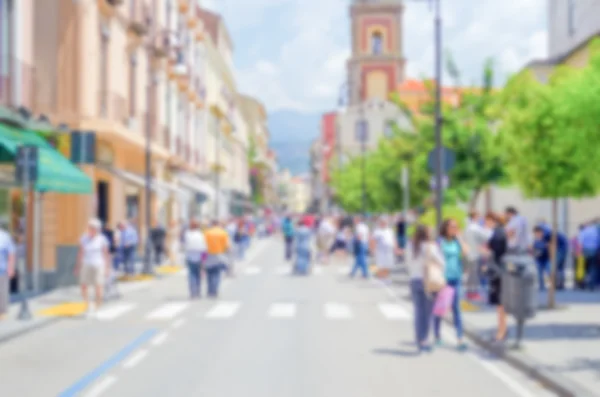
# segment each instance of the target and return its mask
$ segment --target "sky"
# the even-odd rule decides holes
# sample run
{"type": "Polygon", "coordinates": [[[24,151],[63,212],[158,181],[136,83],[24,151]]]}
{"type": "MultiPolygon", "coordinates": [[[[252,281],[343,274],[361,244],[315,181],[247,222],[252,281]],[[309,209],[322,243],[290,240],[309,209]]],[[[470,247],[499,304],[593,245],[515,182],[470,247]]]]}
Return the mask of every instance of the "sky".
{"type": "MultiPolygon", "coordinates": [[[[288,109],[304,112],[322,112],[336,107],[340,87],[345,79],[345,63],[350,54],[349,0],[200,0],[200,5],[222,14],[234,43],[235,76],[240,91],[257,97],[265,103],[269,111],[288,109]]],[[[547,52],[546,11],[546,0],[442,0],[443,49],[451,52],[461,72],[461,80],[464,85],[478,84],[481,80],[483,65],[487,58],[494,58],[496,70],[496,83],[500,84],[512,73],[517,71],[532,59],[545,57],[547,52]]],[[[403,42],[409,78],[431,77],[433,73],[433,13],[426,1],[405,0],[403,42]]],[[[446,75],[442,81],[450,82],[446,75]]]]}

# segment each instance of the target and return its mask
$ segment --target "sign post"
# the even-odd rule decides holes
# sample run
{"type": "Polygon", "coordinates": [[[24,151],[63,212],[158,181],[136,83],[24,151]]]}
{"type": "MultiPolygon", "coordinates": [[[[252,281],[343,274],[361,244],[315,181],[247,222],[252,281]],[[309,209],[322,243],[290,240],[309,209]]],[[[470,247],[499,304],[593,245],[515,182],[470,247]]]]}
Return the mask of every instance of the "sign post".
{"type": "MultiPolygon", "coordinates": [[[[31,145],[25,145],[18,148],[16,158],[16,182],[22,185],[24,210],[23,240],[24,250],[24,256],[23,261],[24,263],[22,276],[26,281],[28,272],[28,257],[29,247],[28,230],[29,208],[29,194],[32,187],[38,179],[38,170],[39,156],[38,147],[31,145]]],[[[20,289],[21,297],[21,301],[20,310],[18,316],[18,320],[30,320],[32,316],[29,308],[25,283],[21,283],[20,289]]]]}
{"type": "Polygon", "coordinates": [[[447,175],[454,166],[455,164],[455,153],[450,149],[440,145],[429,152],[427,165],[430,172],[435,176],[435,181],[431,184],[436,193],[436,217],[437,229],[439,230],[443,216],[442,211],[444,190],[447,185],[447,175]]]}

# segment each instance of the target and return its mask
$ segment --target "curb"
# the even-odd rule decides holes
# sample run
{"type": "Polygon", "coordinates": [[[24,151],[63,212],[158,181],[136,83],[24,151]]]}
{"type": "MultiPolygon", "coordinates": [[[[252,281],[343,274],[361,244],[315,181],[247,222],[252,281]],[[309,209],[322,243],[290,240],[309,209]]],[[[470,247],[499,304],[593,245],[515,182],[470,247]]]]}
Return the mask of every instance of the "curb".
{"type": "Polygon", "coordinates": [[[25,328],[21,328],[7,334],[0,336],[0,344],[2,344],[19,337],[24,336],[35,331],[40,330],[48,326],[58,322],[62,320],[59,316],[54,318],[47,318],[38,322],[37,324],[25,328]]]}
{"type": "MultiPolygon", "coordinates": [[[[540,382],[543,386],[562,397],[592,397],[597,395],[559,374],[545,370],[542,365],[524,354],[517,351],[512,351],[496,346],[481,336],[477,331],[473,331],[471,327],[463,321],[463,329],[466,336],[479,346],[502,359],[514,368],[522,372],[526,375],[540,382]]],[[[446,317],[442,320],[448,324],[453,325],[452,319],[446,317]]]]}

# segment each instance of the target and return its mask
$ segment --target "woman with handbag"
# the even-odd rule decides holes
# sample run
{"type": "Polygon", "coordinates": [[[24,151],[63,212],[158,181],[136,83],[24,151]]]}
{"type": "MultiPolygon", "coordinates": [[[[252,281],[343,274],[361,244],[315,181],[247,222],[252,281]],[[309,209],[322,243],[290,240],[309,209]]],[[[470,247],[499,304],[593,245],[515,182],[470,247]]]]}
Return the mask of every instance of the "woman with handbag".
{"type": "MultiPolygon", "coordinates": [[[[461,307],[460,303],[461,299],[461,287],[464,270],[463,265],[463,257],[468,254],[468,248],[459,235],[460,230],[457,221],[453,219],[446,219],[442,224],[440,232],[440,249],[444,258],[446,286],[442,292],[444,297],[451,297],[450,307],[452,312],[453,319],[458,341],[457,349],[461,351],[466,350],[467,346],[463,339],[464,334],[463,331],[461,307]]],[[[442,345],[441,332],[440,334],[442,315],[434,315],[434,331],[437,345],[442,345]]]]}
{"type": "Polygon", "coordinates": [[[413,257],[413,261],[407,261],[407,265],[410,278],[410,285],[411,295],[414,307],[414,322],[416,343],[419,351],[428,351],[432,349],[428,343],[428,338],[431,321],[434,297],[445,285],[444,270],[444,260],[438,246],[432,238],[432,234],[426,226],[422,225],[418,225],[414,235],[412,245],[413,257]]]}

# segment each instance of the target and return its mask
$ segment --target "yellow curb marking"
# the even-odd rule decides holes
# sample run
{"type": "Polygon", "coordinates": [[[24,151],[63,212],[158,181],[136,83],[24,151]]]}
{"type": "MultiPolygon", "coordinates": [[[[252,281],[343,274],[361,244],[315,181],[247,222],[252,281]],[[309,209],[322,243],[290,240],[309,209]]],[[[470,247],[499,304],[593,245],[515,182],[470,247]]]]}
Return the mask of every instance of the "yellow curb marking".
{"type": "Polygon", "coordinates": [[[85,302],[67,302],[61,304],[50,307],[39,311],[39,314],[43,316],[54,317],[72,317],[81,315],[86,312],[87,306],[85,302]]]}
{"type": "Polygon", "coordinates": [[[479,311],[480,309],[478,306],[466,300],[462,300],[461,303],[461,309],[464,311],[468,312],[472,312],[479,311]]]}
{"type": "Polygon", "coordinates": [[[118,281],[123,282],[124,282],[146,281],[151,280],[155,277],[152,275],[138,274],[140,275],[128,276],[122,276],[118,278],[118,281]]]}
{"type": "Polygon", "coordinates": [[[157,268],[156,273],[159,274],[174,274],[179,272],[184,269],[183,268],[182,266],[164,266],[157,268]]]}

